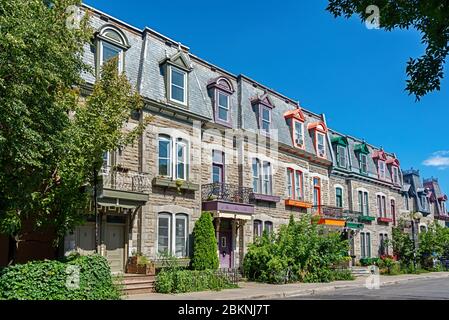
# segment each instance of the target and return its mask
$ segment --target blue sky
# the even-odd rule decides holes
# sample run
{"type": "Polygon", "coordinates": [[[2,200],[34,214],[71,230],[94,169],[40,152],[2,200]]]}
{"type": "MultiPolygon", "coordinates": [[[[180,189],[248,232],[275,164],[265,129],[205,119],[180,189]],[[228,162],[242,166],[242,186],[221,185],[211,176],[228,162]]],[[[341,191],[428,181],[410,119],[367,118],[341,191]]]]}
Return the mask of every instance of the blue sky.
{"type": "MultiPolygon", "coordinates": [[[[449,146],[447,133],[449,122],[449,74],[442,84],[442,90],[428,95],[418,102],[404,91],[406,78],[405,69],[407,60],[411,57],[419,57],[424,49],[420,42],[420,34],[414,30],[386,32],[382,30],[368,29],[356,18],[348,20],[341,18],[336,19],[325,10],[327,0],[265,1],[195,1],[129,0],[125,1],[111,0],[85,0],[86,3],[139,28],[147,26],[190,47],[192,53],[235,74],[244,74],[277,91],[299,101],[303,107],[312,111],[326,114],[328,125],[338,131],[364,139],[370,143],[396,153],[403,169],[411,168],[420,169],[422,177],[438,177],[445,192],[449,194],[449,146]]],[[[449,73],[447,66],[444,72],[449,73]]]]}

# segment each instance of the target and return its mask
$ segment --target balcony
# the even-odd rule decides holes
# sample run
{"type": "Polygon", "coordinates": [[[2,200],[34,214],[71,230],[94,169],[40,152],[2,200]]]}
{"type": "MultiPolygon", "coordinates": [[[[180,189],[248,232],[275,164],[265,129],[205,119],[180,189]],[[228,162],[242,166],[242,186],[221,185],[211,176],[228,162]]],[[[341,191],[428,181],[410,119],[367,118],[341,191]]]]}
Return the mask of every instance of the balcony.
{"type": "Polygon", "coordinates": [[[210,211],[220,213],[232,213],[250,215],[254,214],[254,205],[250,203],[250,198],[253,193],[253,189],[249,188],[241,187],[237,185],[222,183],[212,183],[201,186],[202,202],[202,209],[205,211],[210,211]]]}
{"type": "Polygon", "coordinates": [[[384,217],[378,217],[377,220],[378,223],[387,224],[393,222],[393,219],[392,218],[384,217]]]}
{"type": "Polygon", "coordinates": [[[318,224],[330,226],[341,227],[345,227],[346,223],[346,219],[347,217],[343,208],[327,206],[312,206],[312,212],[316,213],[319,217],[318,224]]]}
{"type": "Polygon", "coordinates": [[[137,206],[145,204],[148,200],[149,196],[150,184],[149,175],[130,170],[126,168],[117,166],[115,167],[103,167],[99,177],[99,182],[98,199],[99,205],[120,207],[127,208],[133,208],[137,206]]]}
{"type": "Polygon", "coordinates": [[[300,200],[291,199],[289,198],[290,199],[285,199],[285,206],[288,206],[301,208],[305,209],[312,208],[312,203],[300,200]]]}

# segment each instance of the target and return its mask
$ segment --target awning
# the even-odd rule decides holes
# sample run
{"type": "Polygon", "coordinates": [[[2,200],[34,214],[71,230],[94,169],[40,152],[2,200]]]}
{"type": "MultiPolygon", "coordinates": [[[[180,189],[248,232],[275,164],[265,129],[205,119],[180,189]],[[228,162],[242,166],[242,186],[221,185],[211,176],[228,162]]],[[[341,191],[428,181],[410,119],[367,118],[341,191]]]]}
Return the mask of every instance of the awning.
{"type": "Polygon", "coordinates": [[[242,214],[236,213],[215,212],[214,215],[215,218],[223,218],[241,220],[250,220],[252,219],[251,215],[242,214]]]}

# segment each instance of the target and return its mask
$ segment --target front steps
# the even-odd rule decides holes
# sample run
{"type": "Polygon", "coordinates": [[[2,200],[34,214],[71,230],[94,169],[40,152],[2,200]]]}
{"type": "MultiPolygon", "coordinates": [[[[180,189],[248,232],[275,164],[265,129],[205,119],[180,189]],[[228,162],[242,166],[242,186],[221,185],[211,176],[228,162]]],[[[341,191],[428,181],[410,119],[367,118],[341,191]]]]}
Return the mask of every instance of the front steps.
{"type": "Polygon", "coordinates": [[[371,273],[369,267],[351,267],[351,271],[352,275],[357,277],[358,276],[366,276],[371,275],[371,273]]]}
{"type": "Polygon", "coordinates": [[[123,285],[123,294],[127,295],[146,294],[155,292],[155,275],[131,274],[124,274],[122,283],[123,285]]]}

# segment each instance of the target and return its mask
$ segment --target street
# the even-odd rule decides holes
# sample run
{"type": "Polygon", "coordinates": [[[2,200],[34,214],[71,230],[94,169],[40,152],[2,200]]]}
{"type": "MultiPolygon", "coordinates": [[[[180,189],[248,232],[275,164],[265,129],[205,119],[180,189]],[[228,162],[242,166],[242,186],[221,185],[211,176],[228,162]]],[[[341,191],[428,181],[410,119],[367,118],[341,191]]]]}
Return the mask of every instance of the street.
{"type": "Polygon", "coordinates": [[[440,300],[449,300],[449,278],[442,278],[440,279],[427,279],[413,280],[398,284],[394,284],[382,286],[377,290],[370,290],[366,288],[336,289],[337,290],[316,295],[290,297],[285,300],[371,300],[415,300],[419,299],[440,300]]]}

